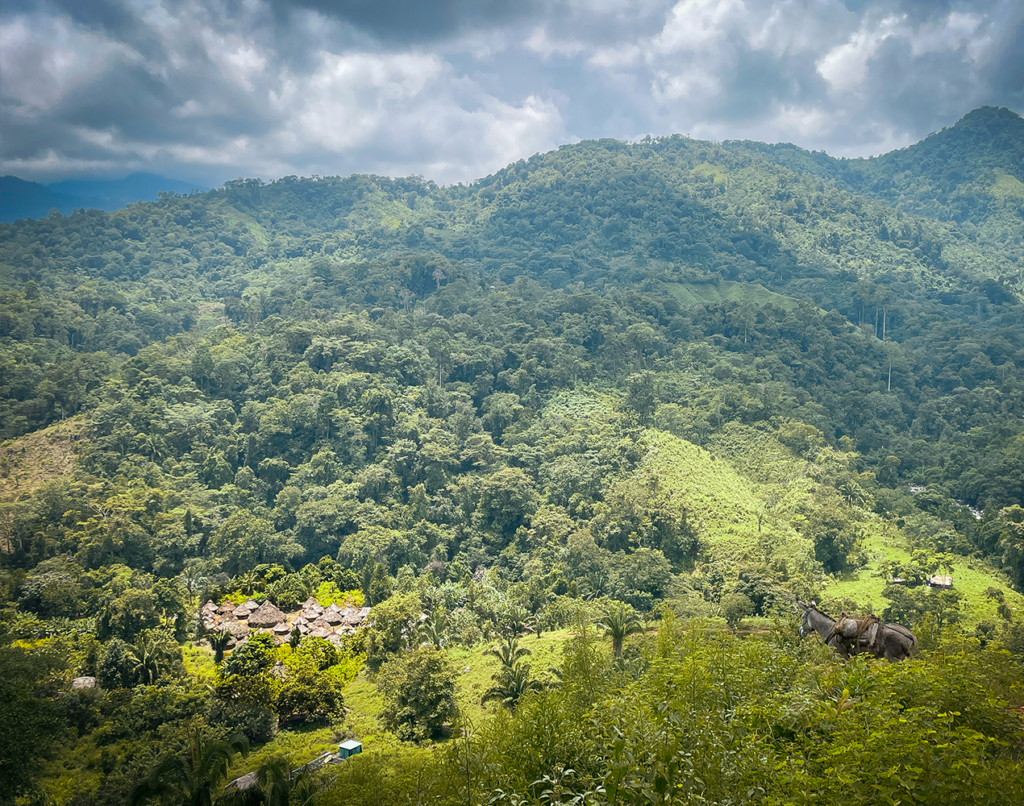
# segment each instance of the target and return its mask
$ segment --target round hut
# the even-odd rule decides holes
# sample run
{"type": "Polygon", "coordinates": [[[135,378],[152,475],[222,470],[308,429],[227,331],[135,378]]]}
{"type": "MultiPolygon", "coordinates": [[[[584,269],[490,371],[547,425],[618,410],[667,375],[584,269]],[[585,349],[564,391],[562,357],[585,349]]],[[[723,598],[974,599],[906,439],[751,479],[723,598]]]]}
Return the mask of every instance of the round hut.
{"type": "Polygon", "coordinates": [[[305,612],[315,613],[319,615],[323,612],[323,608],[314,597],[310,596],[302,606],[302,610],[305,612]]]}
{"type": "Polygon", "coordinates": [[[249,626],[259,628],[266,628],[273,627],[286,619],[285,614],[272,603],[271,601],[267,600],[249,615],[247,622],[249,626]]]}
{"type": "Polygon", "coordinates": [[[216,626],[217,631],[229,633],[236,640],[247,637],[249,633],[249,629],[245,624],[235,621],[225,621],[216,626]]]}

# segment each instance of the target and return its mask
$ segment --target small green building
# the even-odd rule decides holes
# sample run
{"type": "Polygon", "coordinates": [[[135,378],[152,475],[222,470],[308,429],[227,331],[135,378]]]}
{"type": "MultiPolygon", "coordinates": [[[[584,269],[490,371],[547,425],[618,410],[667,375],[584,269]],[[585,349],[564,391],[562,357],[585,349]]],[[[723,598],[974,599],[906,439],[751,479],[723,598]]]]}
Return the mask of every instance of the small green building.
{"type": "Polygon", "coordinates": [[[339,744],[338,754],[339,758],[346,759],[361,752],[362,747],[361,742],[354,740],[347,740],[339,744]]]}

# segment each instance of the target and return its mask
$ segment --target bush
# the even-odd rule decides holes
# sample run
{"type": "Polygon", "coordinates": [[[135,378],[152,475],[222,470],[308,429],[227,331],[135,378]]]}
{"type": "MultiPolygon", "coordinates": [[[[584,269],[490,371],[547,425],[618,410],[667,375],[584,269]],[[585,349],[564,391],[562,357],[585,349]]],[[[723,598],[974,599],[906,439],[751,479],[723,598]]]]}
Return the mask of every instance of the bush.
{"type": "Polygon", "coordinates": [[[266,743],[277,733],[278,725],[277,717],[272,710],[256,706],[242,705],[214,698],[209,711],[209,721],[212,726],[223,728],[225,734],[241,733],[252,743],[266,743]]]}
{"type": "Polygon", "coordinates": [[[454,719],[458,711],[456,699],[456,674],[446,653],[433,648],[423,648],[395,658],[383,666],[378,677],[377,685],[386,700],[382,718],[386,726],[404,740],[420,741],[439,737],[445,723],[454,719]]]}

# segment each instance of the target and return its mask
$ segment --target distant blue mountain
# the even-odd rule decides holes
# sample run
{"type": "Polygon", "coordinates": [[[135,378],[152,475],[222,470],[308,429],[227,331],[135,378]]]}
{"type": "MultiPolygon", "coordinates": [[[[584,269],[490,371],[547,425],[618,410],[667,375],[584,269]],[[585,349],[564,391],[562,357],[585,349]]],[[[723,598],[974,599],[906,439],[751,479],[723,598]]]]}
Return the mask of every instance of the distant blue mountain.
{"type": "Polygon", "coordinates": [[[120,179],[78,179],[44,185],[11,176],[0,177],[0,222],[9,222],[25,218],[41,218],[47,216],[52,208],[66,214],[80,208],[96,208],[108,211],[119,209],[132,202],[157,200],[159,192],[173,192],[182,194],[205,189],[193,184],[152,174],[136,173],[120,179]]]}

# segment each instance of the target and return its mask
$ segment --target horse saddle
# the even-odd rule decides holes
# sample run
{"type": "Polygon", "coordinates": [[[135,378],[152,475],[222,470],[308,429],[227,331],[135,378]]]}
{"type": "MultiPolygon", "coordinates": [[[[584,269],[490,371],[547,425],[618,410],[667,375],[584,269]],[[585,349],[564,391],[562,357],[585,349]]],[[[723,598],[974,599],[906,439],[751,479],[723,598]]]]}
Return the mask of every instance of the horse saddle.
{"type": "Polygon", "coordinates": [[[855,651],[862,648],[874,651],[881,635],[882,626],[878,617],[873,614],[861,619],[850,617],[844,612],[840,616],[833,630],[835,637],[851,649],[855,651]]]}

